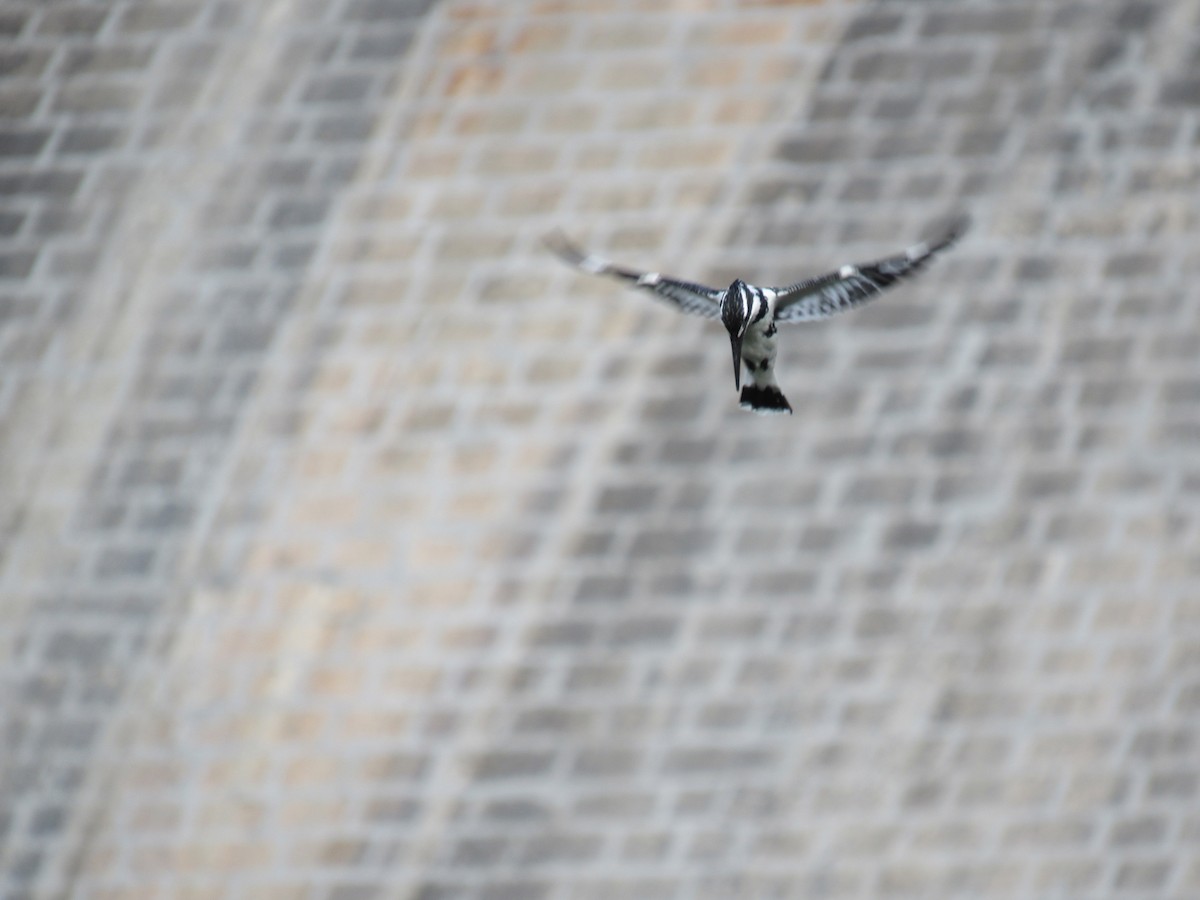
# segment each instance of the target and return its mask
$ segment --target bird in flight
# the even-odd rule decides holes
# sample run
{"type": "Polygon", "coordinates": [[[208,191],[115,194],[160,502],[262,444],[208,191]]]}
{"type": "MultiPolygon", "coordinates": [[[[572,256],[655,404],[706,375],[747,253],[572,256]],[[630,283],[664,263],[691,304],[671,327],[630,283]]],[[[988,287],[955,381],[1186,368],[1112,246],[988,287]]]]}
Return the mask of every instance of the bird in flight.
{"type": "Polygon", "coordinates": [[[863,304],[906,277],[921,270],[933,256],[953,245],[965,232],[968,223],[965,217],[957,219],[936,241],[918,243],[900,254],[866,263],[844,265],[830,273],[782,287],[758,287],[737,278],[724,290],[672,278],[661,274],[630,269],[579,249],[559,230],[543,238],[548,248],[570,265],[586,273],[609,276],[658,295],[684,313],[722,321],[730,337],[736,389],[740,389],[740,406],[760,414],[792,414],[792,409],[774,377],[777,325],[824,319],[863,304]],[[751,383],[741,386],[743,364],[751,383]]]}

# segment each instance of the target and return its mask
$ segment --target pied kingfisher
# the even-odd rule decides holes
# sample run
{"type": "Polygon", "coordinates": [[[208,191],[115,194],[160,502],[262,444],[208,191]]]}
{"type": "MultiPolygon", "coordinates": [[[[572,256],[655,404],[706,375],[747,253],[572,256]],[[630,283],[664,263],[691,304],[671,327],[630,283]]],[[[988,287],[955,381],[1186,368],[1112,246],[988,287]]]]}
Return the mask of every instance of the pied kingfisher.
{"type": "Polygon", "coordinates": [[[663,297],[682,312],[712,319],[720,318],[730,336],[736,389],[741,389],[740,406],[761,414],[793,413],[774,376],[777,323],[789,324],[826,318],[866,302],[901,279],[920,270],[935,254],[951,246],[966,231],[967,218],[959,218],[936,242],[913,245],[902,254],[868,263],[845,265],[833,272],[783,287],[758,287],[736,278],[727,289],[721,290],[664,276],[656,272],[643,272],[616,265],[601,257],[581,251],[560,232],[553,232],[544,238],[547,247],[571,265],[587,273],[611,276],[663,297]],[[745,365],[752,383],[741,387],[741,365],[745,365]]]}

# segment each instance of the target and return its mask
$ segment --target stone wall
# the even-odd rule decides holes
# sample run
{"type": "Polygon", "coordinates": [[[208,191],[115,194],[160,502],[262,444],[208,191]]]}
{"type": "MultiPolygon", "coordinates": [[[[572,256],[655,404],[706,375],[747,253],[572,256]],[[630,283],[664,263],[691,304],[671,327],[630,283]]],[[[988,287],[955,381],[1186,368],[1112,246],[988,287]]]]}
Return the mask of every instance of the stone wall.
{"type": "Polygon", "coordinates": [[[1159,0],[884,1],[334,0],[7,3],[0,8],[0,895],[13,898],[433,898],[1194,897],[1200,894],[1200,311],[1194,288],[1200,232],[1200,3],[1159,0]],[[778,376],[797,414],[762,420],[738,410],[723,330],[561,267],[539,245],[555,225],[621,261],[697,280],[778,283],[904,248],[963,210],[974,220],[966,240],[921,277],[848,317],[785,331],[778,376]]]}

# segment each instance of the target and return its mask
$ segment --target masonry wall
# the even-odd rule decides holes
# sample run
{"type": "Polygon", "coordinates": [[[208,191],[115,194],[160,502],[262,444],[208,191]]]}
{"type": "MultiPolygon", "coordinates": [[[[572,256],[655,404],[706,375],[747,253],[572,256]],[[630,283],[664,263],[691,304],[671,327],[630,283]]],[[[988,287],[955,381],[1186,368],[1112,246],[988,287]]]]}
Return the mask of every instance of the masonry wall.
{"type": "Polygon", "coordinates": [[[565,0],[186,0],[158,3],[9,0],[0,16],[0,895],[13,898],[273,898],[1200,897],[1200,261],[1200,4],[1187,0],[788,2],[565,0]],[[762,420],[738,410],[723,330],[561,267],[538,242],[555,225],[621,261],[695,280],[779,283],[901,249],[965,210],[974,222],[967,239],[924,275],[857,313],[785,332],[778,374],[796,415],[762,420]]]}

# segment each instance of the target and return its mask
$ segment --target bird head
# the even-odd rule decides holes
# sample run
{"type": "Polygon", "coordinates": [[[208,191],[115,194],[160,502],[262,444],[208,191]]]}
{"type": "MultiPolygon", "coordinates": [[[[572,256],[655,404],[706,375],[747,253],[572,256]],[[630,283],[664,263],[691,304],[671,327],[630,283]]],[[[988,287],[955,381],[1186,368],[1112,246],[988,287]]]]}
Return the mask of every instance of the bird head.
{"type": "Polygon", "coordinates": [[[741,363],[741,353],[742,343],[750,323],[750,315],[752,299],[746,284],[739,279],[733,281],[722,299],[721,306],[721,319],[730,336],[735,380],[735,388],[740,389],[741,363]]]}

